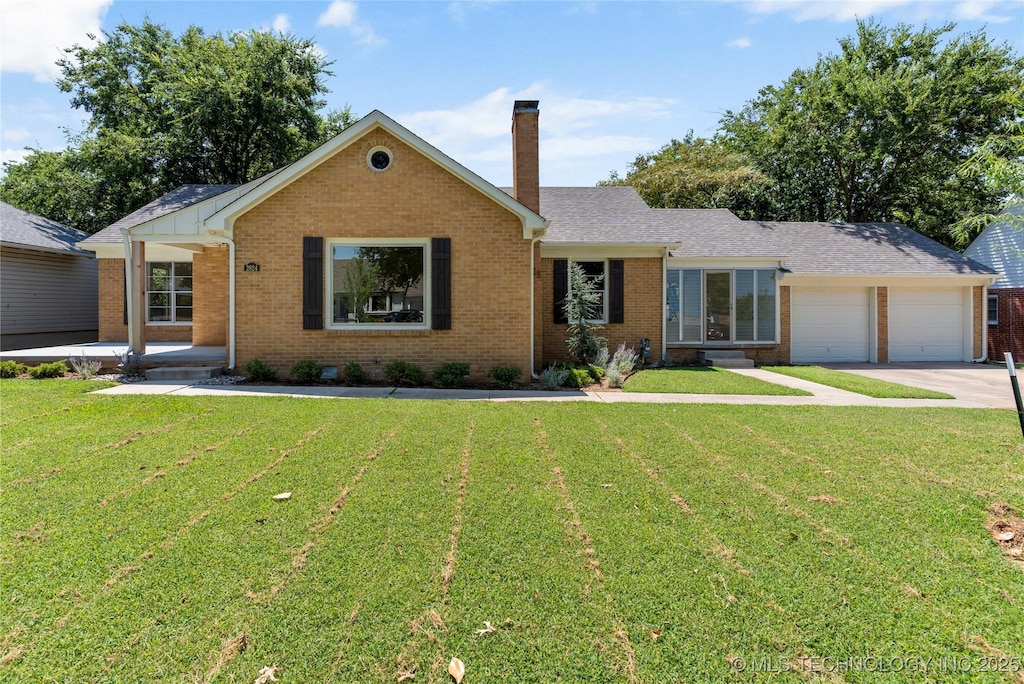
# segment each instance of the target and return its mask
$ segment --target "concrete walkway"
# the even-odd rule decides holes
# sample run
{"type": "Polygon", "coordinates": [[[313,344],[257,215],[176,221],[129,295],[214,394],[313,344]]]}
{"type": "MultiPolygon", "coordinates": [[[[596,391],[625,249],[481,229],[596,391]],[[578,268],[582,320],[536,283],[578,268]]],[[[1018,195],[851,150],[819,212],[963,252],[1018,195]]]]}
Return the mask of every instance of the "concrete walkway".
{"type": "Polygon", "coordinates": [[[178,396],[207,396],[224,397],[235,396],[325,398],[374,398],[435,400],[439,399],[507,402],[512,401],[588,401],[608,403],[724,404],[856,406],[987,408],[986,403],[965,399],[942,400],[926,399],[878,399],[758,369],[729,369],[735,372],[755,378],[812,392],[812,396],[728,395],[648,393],[629,393],[618,391],[591,392],[587,391],[447,390],[430,388],[354,387],[312,387],[233,385],[202,385],[177,382],[148,381],[121,385],[95,392],[110,395],[159,394],[178,396]]]}

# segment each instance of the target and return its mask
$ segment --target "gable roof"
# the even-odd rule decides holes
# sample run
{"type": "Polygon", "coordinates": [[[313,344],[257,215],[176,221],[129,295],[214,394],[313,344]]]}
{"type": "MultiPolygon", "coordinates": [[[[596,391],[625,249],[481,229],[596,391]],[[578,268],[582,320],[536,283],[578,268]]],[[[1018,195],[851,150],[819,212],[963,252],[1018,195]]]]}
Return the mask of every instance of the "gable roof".
{"type": "Polygon", "coordinates": [[[524,238],[528,239],[542,232],[549,224],[544,218],[475,173],[466,168],[378,110],[375,110],[305,156],[292,164],[281,169],[272,178],[240,196],[205,220],[206,228],[216,232],[231,232],[235,219],[281,189],[287,186],[368,133],[379,128],[398,138],[455,176],[519,217],[523,224],[524,238]]]}
{"type": "Polygon", "coordinates": [[[86,238],[88,234],[43,217],[28,212],[8,204],[0,202],[0,242],[7,246],[31,249],[57,253],[92,256],[92,253],[77,247],[77,243],[86,238]]]}
{"type": "Polygon", "coordinates": [[[678,239],[657,220],[650,208],[631,186],[605,186],[599,187],[540,187],[540,213],[550,222],[541,243],[548,245],[573,245],[577,244],[600,245],[656,244],[661,245],[678,244],[678,239]]]}
{"type": "Polygon", "coordinates": [[[121,230],[133,228],[221,194],[238,186],[234,185],[210,185],[193,184],[180,186],[113,223],[85,240],[85,244],[120,243],[122,239],[121,230]]]}
{"type": "MultiPolygon", "coordinates": [[[[1024,227],[1015,221],[1011,222],[1004,217],[1000,217],[987,226],[965,251],[964,255],[990,266],[1004,275],[990,287],[995,289],[1014,288],[1024,288],[1024,227]]],[[[1009,211],[1019,217],[1024,217],[1024,204],[1018,204],[1009,211]]]]}

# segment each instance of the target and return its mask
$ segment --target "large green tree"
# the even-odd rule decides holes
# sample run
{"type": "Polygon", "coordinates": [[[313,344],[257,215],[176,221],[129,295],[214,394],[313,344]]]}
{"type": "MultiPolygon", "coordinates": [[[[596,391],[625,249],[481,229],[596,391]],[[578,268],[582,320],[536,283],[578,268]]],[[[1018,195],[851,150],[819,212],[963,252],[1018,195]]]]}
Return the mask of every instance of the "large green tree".
{"type": "Polygon", "coordinates": [[[147,20],[140,25],[121,24],[93,47],[73,46],[59,63],[62,74],[56,85],[71,95],[71,105],[89,114],[87,129],[69,137],[70,149],[62,153],[32,152],[23,164],[8,164],[0,193],[4,200],[23,208],[93,232],[178,185],[189,183],[242,184],[293,161],[353,121],[348,109],[322,113],[330,64],[311,41],[264,31],[208,35],[193,25],[176,37],[168,29],[147,20]],[[59,185],[62,177],[90,191],[62,193],[59,212],[40,189],[59,185]]]}
{"type": "Polygon", "coordinates": [[[988,139],[1006,134],[1020,116],[1015,97],[1024,82],[1024,59],[1014,54],[1009,46],[992,44],[982,32],[950,37],[953,25],[915,31],[903,24],[891,29],[870,22],[858,22],[856,36],[840,40],[840,53],[820,57],[814,68],[797,70],[780,86],[767,86],[739,112],[727,112],[721,123],[728,144],[751,160],[771,181],[772,204],[766,218],[793,220],[898,221],[948,244],[955,243],[949,227],[965,216],[998,205],[999,194],[977,174],[963,173],[964,162],[988,139]]]}
{"type": "Polygon", "coordinates": [[[638,155],[628,168],[625,176],[621,177],[615,172],[599,185],[628,185],[633,187],[650,206],[662,208],[729,208],[743,218],[758,218],[768,186],[768,178],[756,169],[743,154],[726,148],[720,141],[694,137],[691,130],[683,140],[673,140],[656,152],[638,155]]]}

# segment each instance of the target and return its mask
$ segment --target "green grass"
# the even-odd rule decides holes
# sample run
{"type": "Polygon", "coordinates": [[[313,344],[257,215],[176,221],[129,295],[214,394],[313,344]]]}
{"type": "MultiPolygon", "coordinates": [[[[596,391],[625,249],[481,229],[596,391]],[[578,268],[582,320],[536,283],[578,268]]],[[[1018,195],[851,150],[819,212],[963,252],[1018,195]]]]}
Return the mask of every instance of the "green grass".
{"type": "MultiPolygon", "coordinates": [[[[940,667],[939,660],[972,664],[971,681],[1013,682],[1014,673],[977,672],[984,656],[1024,657],[1024,572],[1003,556],[985,528],[986,509],[997,500],[1024,511],[1024,447],[1013,412],[996,410],[560,403],[496,403],[82,395],[86,382],[0,381],[0,586],[0,681],[253,681],[262,666],[278,665],[280,681],[394,681],[415,672],[414,682],[443,682],[452,655],[467,663],[466,681],[766,681],[803,682],[804,675],[783,668],[801,656],[836,659],[931,659],[931,670],[881,674],[886,681],[964,681],[965,674],[940,667]],[[780,673],[731,672],[727,658],[736,658],[780,673]],[[287,490],[292,500],[276,504],[270,497],[287,490]],[[496,631],[478,635],[487,620],[496,631]]],[[[878,673],[849,670],[841,681],[878,682],[878,673]]]]}
{"type": "Polygon", "coordinates": [[[763,381],[718,368],[699,366],[679,368],[653,369],[640,371],[630,376],[623,385],[624,392],[705,394],[775,395],[810,396],[809,392],[763,381]]]}
{"type": "Polygon", "coordinates": [[[955,399],[952,395],[945,393],[876,379],[856,374],[814,366],[767,366],[762,369],[769,371],[876,398],[948,399],[955,399]]]}

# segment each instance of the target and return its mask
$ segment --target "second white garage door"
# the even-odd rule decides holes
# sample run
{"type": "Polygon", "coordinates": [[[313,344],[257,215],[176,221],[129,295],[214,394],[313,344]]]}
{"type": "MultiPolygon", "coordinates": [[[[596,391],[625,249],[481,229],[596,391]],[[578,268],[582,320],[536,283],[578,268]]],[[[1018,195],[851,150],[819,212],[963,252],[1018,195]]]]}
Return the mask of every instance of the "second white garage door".
{"type": "Polygon", "coordinates": [[[869,289],[854,287],[824,287],[808,288],[792,287],[791,292],[791,359],[793,363],[810,362],[867,362],[869,355],[869,289]]]}
{"type": "Polygon", "coordinates": [[[889,361],[960,361],[963,357],[964,323],[963,288],[900,288],[890,287],[888,301],[889,361]]]}

